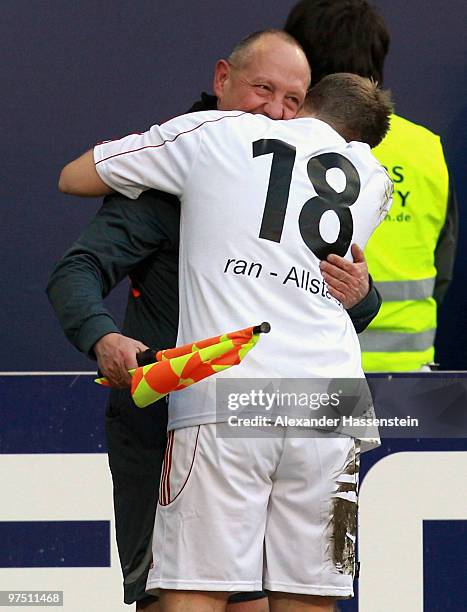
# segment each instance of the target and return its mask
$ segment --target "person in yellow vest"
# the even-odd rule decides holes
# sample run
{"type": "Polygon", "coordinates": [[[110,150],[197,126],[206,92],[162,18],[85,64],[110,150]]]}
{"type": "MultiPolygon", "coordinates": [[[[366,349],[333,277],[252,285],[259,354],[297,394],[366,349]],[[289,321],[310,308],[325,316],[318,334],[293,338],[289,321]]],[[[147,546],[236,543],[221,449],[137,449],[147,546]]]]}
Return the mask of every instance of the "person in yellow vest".
{"type": "MultiPolygon", "coordinates": [[[[360,336],[364,371],[414,371],[423,369],[434,362],[434,344],[437,322],[437,309],[443,300],[452,278],[457,236],[457,206],[439,137],[425,128],[395,114],[391,118],[390,131],[381,144],[372,151],[386,168],[394,183],[393,205],[386,219],[370,240],[366,248],[366,255],[370,272],[383,301],[379,314],[360,336]]],[[[298,40],[306,53],[312,69],[312,85],[328,74],[339,72],[350,72],[372,78],[382,85],[384,63],[390,41],[389,33],[380,14],[364,0],[301,0],[290,12],[284,29],[298,40]]]]}

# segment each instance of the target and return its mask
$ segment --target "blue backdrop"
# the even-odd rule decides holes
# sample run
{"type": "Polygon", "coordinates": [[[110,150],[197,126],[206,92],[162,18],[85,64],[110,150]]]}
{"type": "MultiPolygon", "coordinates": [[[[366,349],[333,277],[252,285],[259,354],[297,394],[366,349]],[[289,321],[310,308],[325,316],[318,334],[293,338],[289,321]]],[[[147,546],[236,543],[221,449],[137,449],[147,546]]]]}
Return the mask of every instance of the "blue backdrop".
{"type": "MultiPolygon", "coordinates": [[[[89,362],[65,342],[43,292],[54,261],[77,236],[98,205],[97,200],[77,200],[60,195],[56,187],[59,170],[68,161],[99,140],[141,130],[186,110],[202,89],[210,89],[213,65],[242,37],[252,30],[281,26],[294,0],[248,0],[191,2],[175,0],[169,3],[155,0],[112,0],[68,2],[57,0],[3,0],[0,29],[3,133],[0,143],[3,166],[0,197],[3,209],[1,224],[4,274],[1,312],[2,348],[0,370],[56,370],[89,369],[89,362]]],[[[465,2],[452,0],[447,11],[445,3],[420,1],[380,0],[379,5],[392,33],[392,46],[386,69],[386,83],[393,91],[399,113],[441,134],[457,185],[461,216],[461,234],[455,281],[442,310],[438,337],[439,357],[445,366],[458,368],[467,365],[467,323],[463,315],[467,300],[467,269],[462,264],[467,252],[465,149],[466,71],[465,2]]],[[[112,299],[112,307],[120,313],[126,287],[112,299]]]]}
{"type": "MultiPolygon", "coordinates": [[[[64,1],[58,0],[3,0],[0,24],[1,62],[0,66],[2,127],[0,145],[3,170],[1,183],[3,270],[0,316],[2,344],[0,371],[92,370],[92,364],[65,342],[43,292],[53,263],[74,240],[98,206],[98,201],[71,199],[59,194],[56,187],[59,170],[65,163],[97,141],[144,129],[186,110],[203,89],[210,90],[213,65],[218,58],[226,56],[237,41],[252,30],[281,26],[294,1],[290,0],[206,0],[202,2],[143,0],[64,1]]],[[[398,113],[441,134],[457,187],[460,206],[461,229],[455,279],[441,312],[437,343],[438,357],[446,368],[467,368],[467,323],[464,314],[467,304],[467,270],[463,263],[467,254],[467,226],[465,206],[467,191],[465,140],[466,136],[467,75],[466,10],[464,1],[392,0],[380,0],[379,5],[392,33],[392,46],[386,69],[386,85],[393,90],[398,113]]],[[[102,394],[80,378],[71,394],[66,380],[34,378],[19,392],[16,377],[0,380],[3,418],[9,429],[0,435],[0,453],[104,453],[102,394]]],[[[455,544],[466,540],[466,521],[426,521],[423,534],[425,545],[424,581],[425,611],[465,609],[463,564],[451,559],[455,544]],[[439,571],[447,566],[453,570],[448,576],[439,571]]],[[[93,558],[79,558],[80,548],[61,555],[71,567],[108,564],[108,523],[82,522],[68,525],[48,524],[47,542],[54,538],[65,546],[67,537],[97,544],[83,547],[93,558]]],[[[37,538],[34,524],[0,527],[5,553],[0,559],[0,567],[51,566],[58,560],[28,558],[37,538]],[[20,548],[25,554],[5,554],[20,548]]],[[[363,472],[383,455],[399,450],[465,450],[465,441],[393,441],[365,458],[363,472]]],[[[125,285],[111,298],[111,308],[121,314],[126,292],[125,285]]],[[[345,604],[345,610],[355,610],[356,603],[345,604]]],[[[456,555],[466,548],[458,546],[456,555]]]]}

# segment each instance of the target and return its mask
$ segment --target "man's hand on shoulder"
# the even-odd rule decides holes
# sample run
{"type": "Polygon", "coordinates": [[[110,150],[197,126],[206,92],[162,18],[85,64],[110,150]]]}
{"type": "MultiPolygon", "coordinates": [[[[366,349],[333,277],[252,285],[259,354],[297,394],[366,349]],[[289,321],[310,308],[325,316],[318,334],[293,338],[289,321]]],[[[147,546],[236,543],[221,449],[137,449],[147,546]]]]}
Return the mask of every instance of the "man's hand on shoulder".
{"type": "Polygon", "coordinates": [[[321,273],[328,286],[329,293],[335,298],[339,300],[347,310],[353,307],[366,297],[370,289],[368,267],[363,252],[357,244],[352,244],[351,251],[354,260],[353,264],[342,257],[334,254],[329,255],[326,261],[322,261],[320,264],[321,273]]]}
{"type": "Polygon", "coordinates": [[[128,370],[138,367],[136,357],[137,353],[146,350],[148,347],[141,342],[117,333],[109,333],[98,340],[93,348],[96,356],[99,369],[109,381],[112,387],[119,388],[127,388],[131,386],[131,377],[128,373],[128,370]]]}

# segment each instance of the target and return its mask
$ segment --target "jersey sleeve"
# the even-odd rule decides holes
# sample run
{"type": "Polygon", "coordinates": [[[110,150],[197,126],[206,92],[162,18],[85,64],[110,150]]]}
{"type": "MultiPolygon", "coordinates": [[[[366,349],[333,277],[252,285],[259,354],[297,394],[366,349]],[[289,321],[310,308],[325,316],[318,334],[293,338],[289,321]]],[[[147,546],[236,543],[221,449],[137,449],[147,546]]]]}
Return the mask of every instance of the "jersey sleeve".
{"type": "Polygon", "coordinates": [[[147,132],[140,134],[132,134],[120,139],[101,143],[94,148],[94,162],[100,178],[111,188],[132,199],[136,199],[143,191],[151,188],[160,190],[180,197],[200,148],[203,126],[206,122],[206,116],[213,113],[195,113],[178,117],[164,124],[152,126],[147,132]]]}

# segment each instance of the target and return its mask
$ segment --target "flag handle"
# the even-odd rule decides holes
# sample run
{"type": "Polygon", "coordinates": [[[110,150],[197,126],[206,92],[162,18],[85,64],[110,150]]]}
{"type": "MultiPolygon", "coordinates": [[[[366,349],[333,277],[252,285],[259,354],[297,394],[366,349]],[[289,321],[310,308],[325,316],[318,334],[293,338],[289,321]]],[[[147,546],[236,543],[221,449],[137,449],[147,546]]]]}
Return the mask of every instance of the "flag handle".
{"type": "MultiPolygon", "coordinates": [[[[159,349],[147,349],[147,350],[137,353],[136,356],[137,363],[139,367],[151,364],[156,362],[156,355],[159,349]]],[[[267,322],[262,322],[262,323],[253,327],[253,334],[269,333],[271,328],[270,324],[267,322]]],[[[103,373],[98,369],[97,375],[99,378],[104,377],[103,373]]]]}
{"type": "Polygon", "coordinates": [[[253,334],[269,333],[271,329],[271,327],[269,323],[268,322],[264,322],[259,325],[258,325],[253,328],[253,334]]]}
{"type": "Polygon", "coordinates": [[[151,349],[151,348],[144,351],[137,353],[136,358],[139,367],[143,366],[148,365],[155,362],[156,358],[155,356],[160,349],[151,349]]]}

